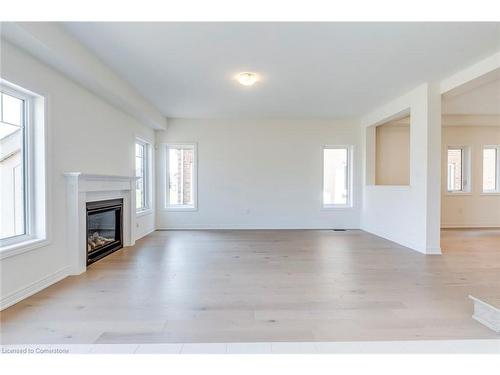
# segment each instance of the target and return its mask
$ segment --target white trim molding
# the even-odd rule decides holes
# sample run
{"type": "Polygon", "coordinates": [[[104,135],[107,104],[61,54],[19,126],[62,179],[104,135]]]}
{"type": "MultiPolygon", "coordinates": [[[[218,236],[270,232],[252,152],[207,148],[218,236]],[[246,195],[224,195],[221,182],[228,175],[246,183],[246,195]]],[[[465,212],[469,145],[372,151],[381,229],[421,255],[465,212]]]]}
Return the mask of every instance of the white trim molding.
{"type": "Polygon", "coordinates": [[[500,228],[500,224],[490,223],[442,223],[441,225],[441,229],[495,229],[500,228]]]}
{"type": "Polygon", "coordinates": [[[47,102],[45,97],[0,78],[0,85],[1,91],[24,100],[23,126],[23,154],[22,158],[24,194],[23,206],[24,210],[24,233],[13,237],[0,240],[0,259],[20,254],[47,245],[50,241],[50,217],[48,209],[50,205],[50,181],[48,173],[49,165],[47,160],[48,140],[47,102]]]}
{"type": "Polygon", "coordinates": [[[65,278],[69,275],[69,267],[64,267],[56,272],[44,277],[33,283],[27,286],[5,296],[1,298],[0,305],[0,310],[2,310],[17,303],[26,298],[36,293],[65,278]]]}

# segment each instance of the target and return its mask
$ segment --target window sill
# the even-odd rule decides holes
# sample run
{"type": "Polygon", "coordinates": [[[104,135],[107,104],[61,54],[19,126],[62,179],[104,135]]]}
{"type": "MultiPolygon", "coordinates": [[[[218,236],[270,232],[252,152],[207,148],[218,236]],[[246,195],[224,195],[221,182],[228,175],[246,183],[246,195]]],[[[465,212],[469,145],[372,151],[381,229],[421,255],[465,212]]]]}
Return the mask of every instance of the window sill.
{"type": "Polygon", "coordinates": [[[472,192],[450,192],[448,191],[444,194],[447,196],[471,196],[473,195],[472,192]]]}
{"type": "Polygon", "coordinates": [[[152,214],[153,212],[154,211],[150,208],[142,210],[139,211],[136,211],[136,217],[140,217],[152,214]]]}
{"type": "Polygon", "coordinates": [[[365,186],[367,187],[365,188],[372,190],[383,190],[402,191],[407,191],[411,190],[411,185],[378,185],[370,184],[365,186]]]}
{"type": "Polygon", "coordinates": [[[355,208],[351,205],[324,205],[326,206],[322,206],[321,211],[330,211],[341,210],[351,209],[355,208]]]}
{"type": "Polygon", "coordinates": [[[170,207],[166,207],[162,210],[164,211],[183,212],[183,211],[190,212],[196,211],[198,210],[197,207],[189,206],[182,206],[174,207],[176,206],[172,206],[170,207]]]}
{"type": "Polygon", "coordinates": [[[500,191],[492,191],[490,192],[483,192],[479,194],[482,196],[496,196],[500,195],[500,191]]]}
{"type": "Polygon", "coordinates": [[[3,259],[14,256],[46,246],[51,242],[47,239],[32,239],[0,248],[0,259],[3,259]]]}

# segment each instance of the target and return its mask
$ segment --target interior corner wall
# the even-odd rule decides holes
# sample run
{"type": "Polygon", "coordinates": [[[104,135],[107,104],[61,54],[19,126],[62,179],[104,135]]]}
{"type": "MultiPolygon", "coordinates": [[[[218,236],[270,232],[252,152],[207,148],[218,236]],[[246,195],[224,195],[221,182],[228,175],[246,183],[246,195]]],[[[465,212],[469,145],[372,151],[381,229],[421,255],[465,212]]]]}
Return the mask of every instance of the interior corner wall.
{"type": "Polygon", "coordinates": [[[440,254],[439,238],[440,172],[440,140],[441,134],[439,89],[435,85],[423,84],[406,94],[367,114],[361,120],[364,176],[363,189],[363,205],[361,219],[362,229],[425,254],[440,254]],[[374,163],[373,140],[374,132],[370,128],[385,122],[410,108],[411,121],[410,128],[410,186],[394,186],[374,185],[370,168],[374,163]]]}
{"type": "MultiPolygon", "coordinates": [[[[86,173],[133,176],[135,172],[135,161],[134,148],[135,138],[139,137],[154,144],[154,131],[82,87],[62,74],[46,65],[19,48],[1,39],[1,50],[0,77],[6,80],[45,97],[47,114],[47,164],[49,197],[47,207],[48,213],[49,245],[1,259],[0,264],[0,302],[2,307],[16,302],[67,276],[69,266],[66,251],[65,229],[66,225],[66,186],[62,173],[73,171],[86,173]]],[[[153,210],[150,214],[136,218],[135,239],[155,228],[155,215],[153,210]]]]}
{"type": "Polygon", "coordinates": [[[316,119],[170,119],[167,131],[157,131],[157,184],[158,198],[157,224],[159,228],[179,229],[303,229],[360,228],[361,158],[359,143],[359,122],[350,120],[337,121],[316,119]],[[198,207],[196,211],[165,211],[165,143],[196,143],[198,167],[198,207]],[[322,209],[323,149],[324,145],[353,145],[353,208],[322,209]]]}

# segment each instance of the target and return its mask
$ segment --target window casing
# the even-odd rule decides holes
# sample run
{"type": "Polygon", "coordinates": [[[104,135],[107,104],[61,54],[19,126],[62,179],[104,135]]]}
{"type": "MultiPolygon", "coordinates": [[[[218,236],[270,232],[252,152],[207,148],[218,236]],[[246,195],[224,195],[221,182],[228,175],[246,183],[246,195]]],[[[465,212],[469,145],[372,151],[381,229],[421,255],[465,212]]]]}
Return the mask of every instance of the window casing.
{"type": "Polygon", "coordinates": [[[147,142],[140,139],[136,139],[135,146],[135,174],[137,178],[136,181],[136,212],[143,212],[151,209],[151,194],[150,190],[151,182],[151,145],[147,142]]]}
{"type": "Polygon", "coordinates": [[[471,173],[470,168],[470,151],[468,147],[464,146],[450,146],[447,150],[447,191],[450,193],[467,193],[471,191],[470,177],[471,173]]]}
{"type": "Polygon", "coordinates": [[[322,201],[324,209],[333,208],[352,207],[352,146],[325,146],[323,149],[323,187],[322,201]]]}
{"type": "Polygon", "coordinates": [[[495,145],[493,146],[485,146],[483,149],[482,161],[483,165],[483,193],[500,193],[500,145],[495,145]]]}
{"type": "Polygon", "coordinates": [[[29,156],[27,140],[27,125],[29,118],[30,101],[28,97],[11,89],[2,88],[0,106],[0,146],[1,154],[0,161],[1,181],[1,203],[2,221],[0,238],[4,244],[26,240],[29,235],[30,229],[28,203],[28,164],[29,156]]]}
{"type": "Polygon", "coordinates": [[[19,87],[0,79],[0,180],[2,181],[0,189],[0,228],[0,258],[16,254],[43,245],[47,239],[46,182],[45,131],[45,102],[43,98],[19,87]]]}
{"type": "Polygon", "coordinates": [[[195,144],[166,144],[166,209],[171,210],[197,210],[197,148],[195,144]]]}

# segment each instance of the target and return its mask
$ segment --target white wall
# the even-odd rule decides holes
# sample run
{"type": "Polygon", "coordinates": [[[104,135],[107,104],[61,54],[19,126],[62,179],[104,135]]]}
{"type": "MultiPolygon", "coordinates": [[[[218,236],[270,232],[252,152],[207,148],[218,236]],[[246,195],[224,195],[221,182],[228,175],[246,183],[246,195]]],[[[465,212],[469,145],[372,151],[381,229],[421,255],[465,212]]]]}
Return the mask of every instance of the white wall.
{"type": "MultiPolygon", "coordinates": [[[[48,124],[48,166],[50,199],[48,204],[49,216],[49,231],[50,245],[0,260],[2,301],[11,300],[34,291],[64,276],[68,265],[65,250],[65,181],[61,173],[71,171],[100,174],[121,175],[134,175],[134,142],[136,136],[154,142],[154,131],[135,120],[75,83],[2,39],[1,44],[1,66],[0,76],[4,79],[46,97],[48,124]]],[[[154,229],[154,212],[137,219],[137,234],[142,234],[154,229]]]]}
{"type": "MultiPolygon", "coordinates": [[[[500,145],[500,122],[495,126],[443,126],[442,141],[442,180],[441,184],[442,196],[442,210],[441,223],[442,227],[500,227],[500,194],[482,194],[482,158],[483,146],[488,145],[500,145]],[[455,194],[447,192],[447,160],[446,155],[448,146],[470,146],[471,155],[471,193],[455,194]]],[[[468,122],[474,122],[469,115],[468,122]]]]}
{"type": "Polygon", "coordinates": [[[348,121],[304,120],[249,120],[234,119],[206,120],[170,119],[167,131],[156,131],[157,152],[158,202],[157,226],[161,228],[359,228],[360,200],[360,171],[359,124],[348,121]],[[164,204],[165,179],[164,148],[161,143],[177,143],[196,142],[198,147],[198,210],[194,212],[175,212],[163,210],[164,204]],[[336,144],[343,145],[354,144],[354,208],[331,210],[322,210],[322,146],[336,144]]]}
{"type": "Polygon", "coordinates": [[[426,254],[440,253],[439,239],[440,165],[441,126],[440,97],[438,88],[428,84],[424,84],[366,115],[361,119],[365,168],[363,190],[362,229],[426,254]],[[381,124],[397,117],[410,109],[410,186],[393,186],[373,185],[373,174],[375,154],[375,130],[372,125],[381,124]]]}

